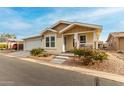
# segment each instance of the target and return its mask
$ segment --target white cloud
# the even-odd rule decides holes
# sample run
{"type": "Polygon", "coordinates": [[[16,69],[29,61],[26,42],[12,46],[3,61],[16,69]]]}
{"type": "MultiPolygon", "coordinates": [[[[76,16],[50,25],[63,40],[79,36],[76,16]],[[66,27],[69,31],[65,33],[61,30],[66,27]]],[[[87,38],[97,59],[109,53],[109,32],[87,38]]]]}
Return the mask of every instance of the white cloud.
{"type": "Polygon", "coordinates": [[[23,30],[31,28],[31,24],[18,20],[10,20],[12,21],[8,21],[0,22],[0,26],[7,29],[14,30],[23,30]]]}
{"type": "Polygon", "coordinates": [[[119,12],[124,11],[124,8],[102,8],[98,9],[90,13],[86,14],[87,17],[104,17],[108,15],[112,15],[111,14],[119,12]]]}
{"type": "Polygon", "coordinates": [[[66,9],[59,10],[59,9],[54,12],[55,13],[50,13],[46,15],[40,17],[36,19],[36,23],[44,24],[53,23],[59,20],[63,20],[76,21],[84,21],[88,22],[89,21],[93,21],[91,20],[96,21],[97,19],[101,19],[107,16],[109,16],[116,13],[124,11],[124,8],[99,8],[95,9],[91,11],[85,11],[80,9],[76,11],[70,10],[72,12],[68,13],[64,10],[66,9]]]}
{"type": "Polygon", "coordinates": [[[29,20],[28,21],[22,17],[22,13],[21,15],[18,11],[16,11],[10,8],[0,8],[0,22],[1,20],[0,25],[0,27],[5,28],[6,28],[6,32],[8,29],[8,31],[12,31],[18,34],[19,33],[24,33],[25,35],[30,34],[36,34],[40,33],[41,30],[48,26],[49,26],[57,21],[61,20],[74,21],[88,22],[92,22],[93,19],[93,23],[96,22],[97,19],[101,19],[105,17],[112,16],[110,15],[116,14],[120,12],[124,11],[124,8],[99,8],[93,9],[89,11],[84,11],[84,9],[75,9],[73,12],[73,9],[71,9],[67,11],[65,7],[65,9],[58,9],[60,8],[56,9],[55,7],[54,11],[44,15],[42,15],[39,17],[35,19],[29,20]]]}

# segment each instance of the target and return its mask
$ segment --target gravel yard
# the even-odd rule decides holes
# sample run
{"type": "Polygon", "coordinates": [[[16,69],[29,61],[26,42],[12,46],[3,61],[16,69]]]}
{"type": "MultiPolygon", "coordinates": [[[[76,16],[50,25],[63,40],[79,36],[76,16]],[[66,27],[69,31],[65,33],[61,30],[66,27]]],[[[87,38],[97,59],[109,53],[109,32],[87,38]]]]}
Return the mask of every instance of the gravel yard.
{"type": "Polygon", "coordinates": [[[62,64],[66,65],[75,66],[76,66],[80,67],[85,68],[96,70],[107,72],[112,73],[123,75],[124,75],[124,54],[113,52],[107,52],[108,56],[109,54],[108,60],[103,61],[105,62],[99,63],[94,64],[96,65],[83,66],[82,63],[78,62],[73,60],[73,58],[70,60],[69,60],[62,64]]]}

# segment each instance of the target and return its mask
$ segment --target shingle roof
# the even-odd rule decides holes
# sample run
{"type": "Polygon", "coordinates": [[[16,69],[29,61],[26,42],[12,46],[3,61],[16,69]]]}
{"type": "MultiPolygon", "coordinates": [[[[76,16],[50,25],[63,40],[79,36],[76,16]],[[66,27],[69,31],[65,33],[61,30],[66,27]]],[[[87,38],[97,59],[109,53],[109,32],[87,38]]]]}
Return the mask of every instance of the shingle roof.
{"type": "Polygon", "coordinates": [[[37,36],[32,36],[22,39],[25,40],[30,39],[37,38],[41,37],[41,35],[35,35],[37,36]]]}
{"type": "Polygon", "coordinates": [[[112,36],[117,37],[124,37],[124,32],[114,32],[110,33],[112,36]]]}
{"type": "Polygon", "coordinates": [[[111,33],[110,33],[106,41],[110,41],[109,40],[111,36],[116,37],[124,37],[124,32],[113,32],[111,33]]]}

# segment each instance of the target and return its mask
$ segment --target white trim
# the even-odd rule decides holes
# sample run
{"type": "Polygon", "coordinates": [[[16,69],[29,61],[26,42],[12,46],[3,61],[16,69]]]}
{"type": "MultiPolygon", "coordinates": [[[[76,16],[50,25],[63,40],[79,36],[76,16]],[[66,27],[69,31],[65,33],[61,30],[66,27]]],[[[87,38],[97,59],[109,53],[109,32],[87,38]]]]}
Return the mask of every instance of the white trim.
{"type": "Polygon", "coordinates": [[[65,52],[65,44],[64,35],[62,33],[62,52],[65,52]]]}
{"type": "Polygon", "coordinates": [[[84,23],[73,23],[76,25],[89,27],[102,29],[102,27],[97,25],[84,23]]]}
{"type": "Polygon", "coordinates": [[[61,20],[57,22],[50,26],[49,28],[53,28],[61,23],[70,24],[72,23],[70,22],[68,22],[66,21],[61,20]]]}
{"type": "MultiPolygon", "coordinates": [[[[77,32],[76,33],[81,34],[82,34],[85,33],[83,34],[88,33],[96,31],[95,30],[91,31],[89,31],[77,32]]],[[[68,35],[75,34],[75,33],[67,33],[65,34],[62,35],[68,35]]]]}
{"type": "Polygon", "coordinates": [[[93,45],[93,49],[98,49],[98,42],[96,32],[94,32],[93,36],[93,40],[94,44],[93,45]]]}
{"type": "Polygon", "coordinates": [[[47,29],[48,31],[57,32],[56,30],[52,29],[47,29]]]}
{"type": "Polygon", "coordinates": [[[94,28],[102,29],[102,27],[95,25],[82,23],[72,23],[72,24],[61,30],[60,33],[62,33],[69,29],[70,28],[77,25],[82,26],[84,26],[94,28]]]}
{"type": "Polygon", "coordinates": [[[74,26],[74,24],[72,24],[59,31],[61,33],[70,28],[74,26]]]}
{"type": "Polygon", "coordinates": [[[51,31],[56,33],[58,31],[48,28],[45,29],[41,32],[41,36],[44,32],[48,31],[51,31]]]}
{"type": "Polygon", "coordinates": [[[77,37],[79,37],[78,33],[75,33],[74,36],[74,41],[76,42],[73,42],[77,44],[77,48],[79,48],[79,38],[77,37]]]}
{"type": "Polygon", "coordinates": [[[87,35],[85,34],[81,34],[83,35],[78,35],[79,37],[79,42],[80,44],[84,44],[86,43],[80,43],[80,36],[85,36],[86,38],[86,42],[87,44],[87,35]]]}
{"type": "MultiPolygon", "coordinates": [[[[48,35],[45,35],[44,41],[45,39],[44,44],[44,48],[47,49],[56,49],[56,38],[57,40],[56,36],[57,38],[56,34],[52,34],[48,35]],[[46,47],[46,37],[50,37],[53,36],[55,37],[55,47],[51,47],[51,44],[50,47],[46,47]]],[[[51,40],[51,38],[49,39],[51,40]]],[[[52,41],[50,41],[50,42],[51,42],[52,41]]]]}

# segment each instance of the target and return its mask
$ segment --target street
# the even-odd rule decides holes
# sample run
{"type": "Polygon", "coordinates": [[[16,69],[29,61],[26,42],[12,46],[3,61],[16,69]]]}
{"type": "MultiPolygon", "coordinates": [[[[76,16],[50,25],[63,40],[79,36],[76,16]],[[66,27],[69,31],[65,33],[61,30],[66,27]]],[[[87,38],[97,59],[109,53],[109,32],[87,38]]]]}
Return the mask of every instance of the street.
{"type": "MultiPolygon", "coordinates": [[[[76,72],[60,69],[43,65],[36,63],[27,62],[27,61],[20,60],[17,58],[12,58],[1,55],[0,56],[0,85],[10,85],[15,86],[13,85],[20,86],[53,86],[80,86],[78,85],[84,86],[91,85],[89,86],[96,85],[96,82],[94,81],[96,77],[83,74],[78,73],[76,72]]],[[[115,85],[117,84],[110,81],[110,83],[115,85]]],[[[109,81],[103,80],[101,80],[105,82],[104,83],[109,81]]]]}

